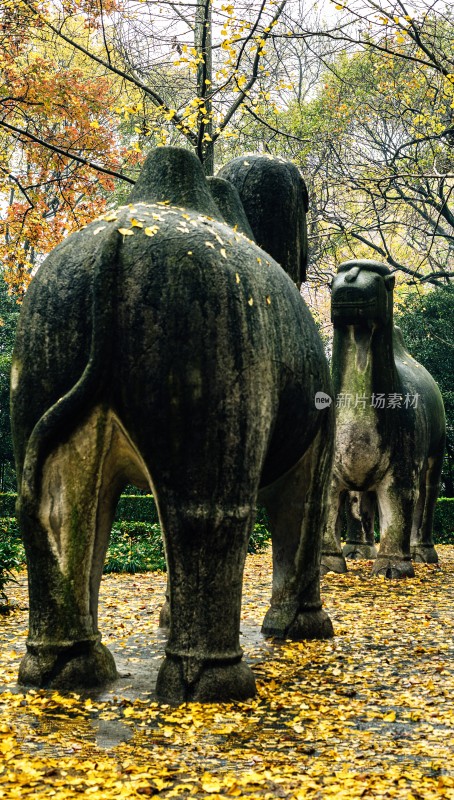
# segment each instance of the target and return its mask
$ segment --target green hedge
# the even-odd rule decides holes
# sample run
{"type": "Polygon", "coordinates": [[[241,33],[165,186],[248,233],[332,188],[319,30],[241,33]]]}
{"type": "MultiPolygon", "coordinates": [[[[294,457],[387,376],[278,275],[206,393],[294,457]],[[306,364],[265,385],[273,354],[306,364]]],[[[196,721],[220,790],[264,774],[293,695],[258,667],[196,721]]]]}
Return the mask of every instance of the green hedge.
{"type": "MultiPolygon", "coordinates": [[[[153,524],[158,522],[158,516],[156,506],[152,495],[122,495],[119,500],[117,507],[115,520],[146,522],[153,524]]],[[[0,493],[0,518],[10,518],[15,516],[15,506],[17,494],[13,493],[0,493]]]]}
{"type": "MultiPolygon", "coordinates": [[[[155,525],[159,523],[157,509],[152,495],[122,495],[118,503],[115,518],[116,522],[141,522],[155,525]]],[[[454,498],[439,498],[435,511],[434,530],[434,537],[436,543],[454,543],[454,498]]],[[[12,493],[0,493],[0,518],[11,518],[15,516],[15,509],[16,495],[12,493]]],[[[260,526],[263,536],[268,527],[266,515],[263,509],[259,508],[257,513],[256,526],[260,526]]]]}
{"type": "Polygon", "coordinates": [[[434,522],[434,531],[433,529],[435,543],[454,544],[454,498],[439,498],[435,509],[434,522]]]}
{"type": "MultiPolygon", "coordinates": [[[[145,522],[152,525],[159,523],[158,513],[154,499],[152,495],[122,495],[119,500],[116,511],[115,521],[136,522],[145,522]]],[[[10,518],[15,516],[16,493],[0,493],[0,518],[10,518]]],[[[266,514],[263,509],[258,509],[256,523],[267,526],[266,514]]]]}
{"type": "MultiPolygon", "coordinates": [[[[454,498],[449,498],[439,497],[435,508],[433,532],[433,536],[435,544],[454,544],[454,498]]],[[[347,520],[344,508],[342,511],[343,517],[343,521],[341,533],[342,540],[346,539],[347,529],[347,520]]],[[[378,525],[378,515],[376,512],[374,530],[375,540],[378,544],[380,540],[378,525]]]]}
{"type": "Polygon", "coordinates": [[[0,519],[0,613],[4,613],[8,612],[10,607],[5,587],[8,582],[14,579],[12,571],[19,568],[24,564],[25,558],[23,547],[19,535],[16,520],[10,518],[6,519],[0,519]]]}
{"type": "MultiPolygon", "coordinates": [[[[152,523],[137,521],[118,521],[113,524],[103,573],[122,572],[134,573],[166,569],[164,549],[159,523],[152,523]]],[[[17,523],[15,518],[0,518],[0,612],[3,586],[9,578],[11,569],[25,566],[25,554],[17,523]]],[[[260,522],[255,525],[249,544],[248,553],[261,552],[269,541],[270,535],[266,526],[260,522]]]]}
{"type": "MultiPolygon", "coordinates": [[[[153,524],[158,522],[158,516],[156,506],[152,495],[122,495],[119,500],[117,507],[115,520],[146,522],[153,524]]],[[[15,506],[17,494],[13,493],[0,493],[0,518],[10,518],[15,516],[15,506]]]]}
{"type": "MultiPolygon", "coordinates": [[[[118,504],[116,518],[113,525],[103,572],[127,572],[131,573],[166,569],[164,550],[156,506],[151,495],[141,496],[123,495],[118,504]]],[[[0,601],[2,596],[2,575],[4,583],[8,580],[10,568],[25,565],[25,555],[17,523],[13,512],[2,518],[0,512],[0,601]]],[[[248,552],[253,553],[261,552],[267,544],[270,538],[266,514],[263,509],[259,509],[255,526],[249,543],[248,552]]],[[[14,511],[16,494],[2,494],[0,498],[0,511],[14,511]]]]}
{"type": "Polygon", "coordinates": [[[155,502],[152,495],[122,495],[119,500],[116,511],[115,520],[129,522],[145,522],[151,524],[155,524],[159,522],[158,514],[155,502]]]}

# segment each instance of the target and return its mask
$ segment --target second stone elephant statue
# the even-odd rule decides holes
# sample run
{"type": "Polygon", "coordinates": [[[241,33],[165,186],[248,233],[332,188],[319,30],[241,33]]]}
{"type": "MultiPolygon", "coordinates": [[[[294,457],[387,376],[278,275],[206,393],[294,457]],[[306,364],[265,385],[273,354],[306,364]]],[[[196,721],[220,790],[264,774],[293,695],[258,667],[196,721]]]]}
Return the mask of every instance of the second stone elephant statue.
{"type": "Polygon", "coordinates": [[[108,213],[59,245],[42,265],[28,290],[20,317],[12,369],[12,419],[19,488],[18,514],[26,549],[29,574],[30,620],[27,651],[20,668],[21,683],[65,687],[99,685],[116,677],[115,664],[98,631],[98,594],[117,499],[126,482],[150,488],[156,498],[165,544],[169,578],[171,622],[166,654],[157,681],[158,698],[170,702],[242,699],[255,694],[254,676],[242,659],[239,636],[243,568],[258,498],[268,511],[273,537],[273,590],[263,629],[267,635],[295,638],[330,638],[332,625],[321,606],[319,590],[321,537],[333,449],[333,409],[316,410],[315,392],[331,393],[331,382],[321,340],[297,287],[305,261],[305,186],[296,168],[277,159],[245,159],[228,182],[211,189],[195,156],[184,150],[161,148],[149,154],[128,205],[108,213]],[[241,194],[247,207],[248,185],[269,216],[263,232],[245,219],[241,194]],[[224,196],[227,224],[214,200],[217,191],[224,196]],[[288,228],[277,233],[269,227],[286,216],[288,228]],[[293,281],[259,243],[290,270],[293,281]],[[239,232],[251,225],[248,237],[239,232]]]}

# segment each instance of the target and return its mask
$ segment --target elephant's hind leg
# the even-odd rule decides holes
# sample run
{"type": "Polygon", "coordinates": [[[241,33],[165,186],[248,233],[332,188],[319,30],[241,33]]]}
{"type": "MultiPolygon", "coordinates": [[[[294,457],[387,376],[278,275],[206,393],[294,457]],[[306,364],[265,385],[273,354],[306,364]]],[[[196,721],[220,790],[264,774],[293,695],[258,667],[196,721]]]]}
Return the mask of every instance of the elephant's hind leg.
{"type": "Polygon", "coordinates": [[[263,622],[262,631],[265,635],[279,638],[306,639],[325,639],[334,636],[330,618],[322,609],[320,597],[320,566],[322,535],[326,511],[326,489],[331,465],[324,432],[320,431],[309,450],[295,467],[281,479],[260,494],[260,501],[265,504],[270,521],[273,551],[273,583],[271,604],[263,622]]]}
{"type": "Polygon", "coordinates": [[[242,580],[248,537],[252,524],[255,506],[254,497],[249,504],[228,505],[209,499],[184,498],[179,491],[167,491],[156,487],[167,551],[170,609],[170,630],[165,659],[160,669],[156,689],[159,699],[165,702],[178,703],[189,701],[215,702],[247,699],[255,694],[255,681],[250,668],[243,662],[239,639],[242,580]]]}
{"type": "Polygon", "coordinates": [[[96,407],[69,437],[49,454],[43,466],[38,495],[33,498],[33,510],[19,500],[19,520],[24,539],[28,564],[30,623],[26,654],[20,666],[19,681],[25,684],[71,688],[101,685],[117,677],[114,660],[107,648],[102,645],[97,622],[98,590],[116,503],[121,486],[121,449],[117,445],[121,436],[106,408],[96,407]]]}

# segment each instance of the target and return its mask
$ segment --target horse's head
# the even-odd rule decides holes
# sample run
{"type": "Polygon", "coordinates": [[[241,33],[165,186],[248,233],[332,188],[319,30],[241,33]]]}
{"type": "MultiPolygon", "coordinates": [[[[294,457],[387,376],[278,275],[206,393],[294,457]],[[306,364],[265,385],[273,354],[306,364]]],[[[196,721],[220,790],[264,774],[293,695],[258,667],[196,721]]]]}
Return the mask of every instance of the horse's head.
{"type": "Polygon", "coordinates": [[[345,262],[340,265],[332,283],[331,318],[335,327],[346,325],[358,325],[364,327],[386,325],[392,321],[393,291],[395,279],[387,266],[379,262],[369,260],[359,259],[345,262]]]}

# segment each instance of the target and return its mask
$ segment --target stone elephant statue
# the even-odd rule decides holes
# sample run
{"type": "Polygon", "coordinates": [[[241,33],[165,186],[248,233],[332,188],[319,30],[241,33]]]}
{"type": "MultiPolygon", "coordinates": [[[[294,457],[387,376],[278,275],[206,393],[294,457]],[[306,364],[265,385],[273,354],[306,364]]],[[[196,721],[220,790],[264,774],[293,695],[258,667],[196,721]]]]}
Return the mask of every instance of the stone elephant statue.
{"type": "MultiPolygon", "coordinates": [[[[372,573],[391,578],[414,576],[412,559],[429,563],[438,561],[432,538],[433,516],[439,488],[445,441],[445,416],[441,394],[433,378],[406,350],[400,330],[393,325],[393,291],[395,279],[386,265],[370,260],[353,260],[341,264],[332,284],[332,319],[334,326],[332,369],[335,395],[337,399],[334,467],[322,556],[323,571],[346,572],[346,563],[335,528],[341,496],[347,491],[359,500],[358,524],[366,521],[372,535],[376,500],[379,516],[380,546],[372,573]]],[[[361,533],[352,551],[363,542],[361,533]]]]}
{"type": "MultiPolygon", "coordinates": [[[[316,410],[315,391],[331,392],[329,371],[317,329],[293,281],[272,257],[239,230],[250,227],[237,188],[220,177],[210,184],[192,152],[161,147],[149,155],[127,205],[109,213],[69,237],[50,254],[31,283],[22,308],[13,358],[11,395],[13,432],[19,484],[18,515],[25,544],[29,574],[30,622],[27,651],[20,668],[21,683],[64,687],[100,685],[117,677],[113,658],[101,641],[97,619],[99,585],[117,500],[126,483],[150,488],[157,502],[168,564],[171,622],[165,657],[159,672],[156,691],[162,701],[218,701],[247,698],[255,692],[254,674],[242,660],[239,636],[243,568],[258,499],[268,509],[273,541],[273,590],[262,630],[268,635],[298,639],[331,637],[333,626],[321,606],[319,590],[321,534],[332,459],[333,409],[316,410]],[[227,224],[213,198],[222,193],[227,224]]],[[[281,230],[281,255],[293,247],[292,269],[297,275],[304,264],[305,246],[299,233],[281,230]]],[[[294,166],[264,158],[263,173],[272,167],[303,196],[303,182],[294,166]]],[[[298,214],[304,220],[304,202],[298,214]]]]}

